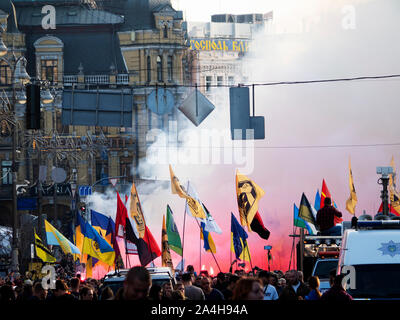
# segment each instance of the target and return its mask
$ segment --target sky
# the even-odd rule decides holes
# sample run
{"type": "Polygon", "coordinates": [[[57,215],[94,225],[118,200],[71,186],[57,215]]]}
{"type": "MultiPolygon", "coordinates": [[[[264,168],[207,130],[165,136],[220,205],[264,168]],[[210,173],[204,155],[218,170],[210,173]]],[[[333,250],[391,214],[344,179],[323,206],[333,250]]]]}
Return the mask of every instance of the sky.
{"type": "MultiPolygon", "coordinates": [[[[255,233],[248,233],[253,266],[267,268],[265,245],[272,245],[272,269],[288,270],[292,241],[289,236],[293,231],[293,203],[298,205],[303,191],[312,205],[317,188],[320,192],[323,178],[346,221],[353,217],[344,209],[349,193],[349,173],[348,164],[350,158],[358,201],[355,215],[360,216],[364,210],[369,214],[375,214],[380,204],[380,187],[377,182],[376,166],[388,166],[393,155],[396,164],[400,164],[399,90],[400,80],[388,79],[298,85],[264,86],[256,88],[255,104],[256,115],[265,117],[266,139],[245,145],[247,153],[245,158],[246,166],[235,157],[231,163],[214,164],[211,160],[205,164],[182,164],[195,160],[204,150],[202,143],[195,139],[201,130],[216,130],[226,137],[229,126],[229,94],[225,88],[218,92],[222,101],[199,127],[189,126],[180,133],[187,138],[178,163],[161,152],[165,148],[155,143],[152,150],[160,153],[161,164],[145,163],[140,170],[165,181],[169,180],[168,163],[172,163],[175,173],[184,186],[189,179],[194,184],[201,198],[223,231],[222,235],[212,234],[217,247],[216,258],[223,272],[228,271],[230,260],[230,212],[239,218],[235,193],[235,171],[243,171],[265,191],[265,196],[259,201],[259,212],[271,235],[268,241],[261,240],[255,233]]],[[[274,11],[275,33],[257,35],[251,46],[251,51],[245,61],[245,72],[249,75],[248,83],[307,80],[395,74],[400,74],[398,59],[400,51],[397,35],[400,25],[400,3],[395,0],[346,0],[328,1],[324,0],[268,1],[181,1],[177,7],[185,10],[188,21],[208,21],[211,14],[228,11],[234,13],[274,11]]],[[[171,206],[179,230],[183,230],[185,201],[172,193],[167,182],[166,187],[137,186],[147,222],[156,239],[161,239],[161,222],[167,203],[171,206]]],[[[187,217],[185,228],[185,260],[194,265],[197,270],[203,265],[217,272],[219,268],[211,255],[200,250],[199,230],[193,218],[187,217]]],[[[97,198],[94,209],[115,215],[116,201],[111,193],[108,201],[97,198]]],[[[220,152],[220,160],[231,149],[223,145],[220,152]]],[[[181,259],[173,252],[174,265],[181,259]]]]}

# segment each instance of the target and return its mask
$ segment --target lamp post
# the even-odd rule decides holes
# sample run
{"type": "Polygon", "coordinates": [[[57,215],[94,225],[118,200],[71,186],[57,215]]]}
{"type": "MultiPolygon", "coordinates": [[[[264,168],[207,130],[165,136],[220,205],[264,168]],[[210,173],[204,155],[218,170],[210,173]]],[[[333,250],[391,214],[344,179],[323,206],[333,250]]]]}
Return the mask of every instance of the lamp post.
{"type": "MultiPolygon", "coordinates": [[[[11,263],[10,270],[18,272],[19,270],[18,253],[18,237],[17,233],[18,229],[17,191],[16,188],[18,167],[17,162],[18,130],[17,105],[25,105],[27,101],[25,93],[25,86],[29,83],[31,78],[26,71],[26,58],[22,55],[17,58],[12,51],[12,57],[9,61],[4,57],[8,52],[8,50],[2,39],[5,29],[0,26],[0,59],[4,61],[11,71],[11,98],[7,102],[13,125],[12,132],[12,184],[13,214],[13,235],[12,246],[11,263]]],[[[41,99],[47,103],[52,102],[51,97],[47,94],[41,99]]]]}
{"type": "MultiPolygon", "coordinates": [[[[10,62],[3,58],[2,58],[10,68],[12,73],[11,81],[12,89],[12,93],[11,102],[9,99],[10,109],[14,118],[15,116],[17,103],[22,104],[26,104],[26,97],[23,92],[25,85],[29,82],[30,78],[25,69],[26,64],[26,60],[24,56],[16,58],[14,53],[10,62]],[[17,89],[23,90],[17,93],[17,89]]],[[[12,132],[12,180],[13,212],[13,237],[12,246],[11,269],[13,271],[19,271],[18,254],[18,241],[17,234],[18,222],[17,199],[17,192],[16,188],[17,178],[17,156],[16,156],[18,133],[18,123],[16,119],[15,120],[12,132]]],[[[0,42],[0,48],[2,45],[0,42]]]]}

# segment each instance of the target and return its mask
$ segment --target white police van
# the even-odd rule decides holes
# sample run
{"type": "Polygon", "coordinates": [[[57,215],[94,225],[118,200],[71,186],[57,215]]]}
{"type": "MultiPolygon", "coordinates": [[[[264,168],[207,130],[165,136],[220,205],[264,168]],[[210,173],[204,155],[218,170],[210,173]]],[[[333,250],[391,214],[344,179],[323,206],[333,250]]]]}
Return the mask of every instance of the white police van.
{"type": "MultiPolygon", "coordinates": [[[[166,282],[170,282],[172,286],[176,284],[176,280],[174,275],[169,267],[147,267],[150,274],[152,280],[152,284],[157,284],[161,286],[166,282]]],[[[121,270],[114,271],[107,273],[104,279],[104,286],[109,286],[113,290],[114,294],[123,286],[123,283],[129,270],[130,269],[119,269],[121,270]]]]}
{"type": "Polygon", "coordinates": [[[357,227],[352,229],[348,229],[344,231],[338,265],[338,273],[343,273],[348,275],[347,284],[347,292],[356,299],[400,299],[400,220],[365,220],[357,222],[357,227]],[[351,275],[355,281],[351,283],[351,275]]]}

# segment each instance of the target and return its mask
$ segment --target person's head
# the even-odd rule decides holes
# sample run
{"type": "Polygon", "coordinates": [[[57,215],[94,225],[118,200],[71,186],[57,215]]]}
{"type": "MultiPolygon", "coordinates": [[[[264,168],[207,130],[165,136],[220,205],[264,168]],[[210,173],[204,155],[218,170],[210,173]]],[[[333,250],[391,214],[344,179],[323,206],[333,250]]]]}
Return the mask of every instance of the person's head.
{"type": "Polygon", "coordinates": [[[288,284],[291,285],[297,285],[299,281],[299,277],[298,272],[297,270],[290,270],[285,274],[285,278],[288,284]]]}
{"type": "Polygon", "coordinates": [[[276,287],[277,285],[278,279],[278,275],[274,273],[270,273],[269,284],[276,287]]]}
{"type": "Polygon", "coordinates": [[[309,284],[310,289],[316,290],[319,289],[320,283],[318,276],[314,276],[310,277],[308,281],[308,286],[309,284]]]}
{"type": "Polygon", "coordinates": [[[208,294],[212,291],[212,287],[211,285],[212,283],[210,278],[208,277],[203,277],[201,280],[201,287],[204,292],[204,293],[208,294]]]}
{"type": "Polygon", "coordinates": [[[327,206],[331,206],[332,204],[331,198],[330,197],[326,197],[324,200],[324,205],[327,206]]]}
{"type": "Polygon", "coordinates": [[[336,287],[342,287],[343,289],[342,282],[342,281],[345,276],[344,274],[339,274],[341,275],[336,275],[334,279],[333,284],[336,287]]]}
{"type": "Polygon", "coordinates": [[[174,287],[174,290],[178,291],[182,291],[183,293],[185,292],[185,288],[183,282],[179,281],[178,281],[174,287]]]}
{"type": "Polygon", "coordinates": [[[108,286],[104,287],[101,293],[101,300],[112,300],[114,298],[114,294],[112,289],[108,286]]]}
{"type": "Polygon", "coordinates": [[[70,283],[71,291],[75,292],[79,292],[80,281],[79,278],[75,277],[70,280],[70,283]]]}
{"type": "Polygon", "coordinates": [[[190,273],[184,273],[182,276],[182,280],[185,286],[186,285],[191,285],[193,280],[193,275],[190,273]]]}
{"type": "Polygon", "coordinates": [[[150,289],[149,294],[149,298],[154,301],[158,301],[161,300],[162,294],[162,290],[161,286],[157,284],[153,284],[150,289]]]}
{"type": "Polygon", "coordinates": [[[221,272],[219,272],[217,276],[217,283],[221,283],[220,284],[225,282],[226,281],[226,277],[225,273],[221,272]]]}
{"type": "Polygon", "coordinates": [[[188,265],[186,271],[190,273],[194,273],[194,269],[193,265],[188,265]]]}
{"type": "Polygon", "coordinates": [[[56,297],[62,296],[66,294],[68,290],[68,288],[65,282],[64,281],[59,279],[60,280],[56,280],[56,281],[55,287],[54,294],[56,297]]]}
{"type": "Polygon", "coordinates": [[[45,300],[47,296],[47,290],[43,288],[41,282],[37,282],[33,287],[33,296],[37,297],[40,300],[45,300]]]}
{"type": "Polygon", "coordinates": [[[194,284],[195,285],[199,287],[201,287],[201,281],[203,277],[201,274],[200,276],[196,277],[194,284]]]}
{"type": "Polygon", "coordinates": [[[173,289],[171,284],[168,280],[168,282],[163,283],[162,288],[162,296],[167,298],[171,298],[171,296],[173,289]]]}
{"type": "Polygon", "coordinates": [[[171,299],[176,301],[177,300],[186,300],[186,298],[184,294],[184,290],[183,292],[179,290],[176,290],[172,291],[171,295],[171,299]]]}
{"type": "Polygon", "coordinates": [[[262,284],[260,279],[250,277],[248,278],[243,278],[238,281],[235,286],[232,299],[235,300],[263,300],[264,295],[263,292],[262,284]]]}
{"type": "Polygon", "coordinates": [[[88,286],[83,286],[80,290],[80,300],[89,301],[93,301],[94,295],[94,291],[92,287],[88,286]]]}
{"type": "Polygon", "coordinates": [[[278,281],[277,286],[282,288],[286,286],[286,279],[282,277],[283,278],[278,279],[278,281]]]}
{"type": "Polygon", "coordinates": [[[270,272],[266,271],[263,270],[258,273],[258,277],[262,282],[263,285],[266,286],[269,284],[270,274],[270,272]]]}
{"type": "Polygon", "coordinates": [[[240,279],[239,276],[232,274],[234,275],[230,275],[228,279],[228,286],[227,286],[229,290],[233,291],[234,288],[238,280],[240,279]]]}
{"type": "Polygon", "coordinates": [[[148,295],[151,284],[151,277],[149,271],[145,267],[137,266],[130,269],[128,273],[124,282],[123,289],[124,287],[123,295],[124,300],[138,300],[145,299],[148,295]]]}

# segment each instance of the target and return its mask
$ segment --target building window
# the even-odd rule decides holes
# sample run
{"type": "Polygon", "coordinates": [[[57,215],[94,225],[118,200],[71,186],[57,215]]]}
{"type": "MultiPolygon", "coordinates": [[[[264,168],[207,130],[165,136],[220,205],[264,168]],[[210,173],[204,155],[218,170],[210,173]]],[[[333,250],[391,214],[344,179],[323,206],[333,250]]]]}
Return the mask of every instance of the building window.
{"type": "Polygon", "coordinates": [[[58,76],[58,61],[56,60],[41,60],[41,80],[47,80],[54,83],[58,81],[57,74],[58,76]]]}
{"type": "Polygon", "coordinates": [[[230,86],[233,86],[234,84],[234,77],[233,76],[229,76],[228,78],[228,82],[230,86]]]}
{"type": "Polygon", "coordinates": [[[1,61],[0,66],[0,84],[3,85],[10,85],[11,83],[11,69],[8,64],[4,61],[1,61]]]}
{"type": "Polygon", "coordinates": [[[163,82],[163,76],[162,65],[163,63],[162,58],[161,56],[157,56],[157,78],[158,82],[163,82]]]}
{"type": "Polygon", "coordinates": [[[12,183],[12,175],[11,168],[12,162],[10,161],[3,161],[2,164],[2,184],[5,185],[11,185],[12,183]]]}
{"type": "Polygon", "coordinates": [[[151,82],[151,58],[149,55],[147,58],[147,81],[150,82],[151,82]]]}
{"type": "Polygon", "coordinates": [[[217,79],[217,86],[219,86],[219,87],[223,85],[223,77],[222,76],[218,76],[217,79]]]}
{"type": "Polygon", "coordinates": [[[212,77],[210,76],[206,76],[206,91],[209,92],[212,84],[212,77]]]}
{"type": "Polygon", "coordinates": [[[172,56],[168,56],[167,66],[168,72],[168,81],[172,81],[173,79],[173,58],[172,56]]]}
{"type": "Polygon", "coordinates": [[[96,163],[96,181],[102,180],[98,183],[101,185],[107,185],[108,183],[108,179],[107,181],[108,175],[108,165],[107,161],[97,160],[96,163]]]}
{"type": "Polygon", "coordinates": [[[168,38],[168,28],[166,24],[163,29],[163,32],[164,38],[168,38]]]}

